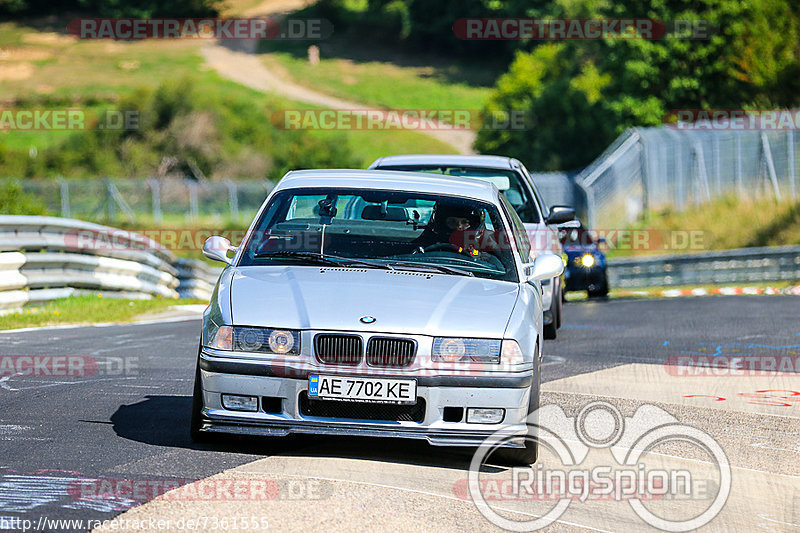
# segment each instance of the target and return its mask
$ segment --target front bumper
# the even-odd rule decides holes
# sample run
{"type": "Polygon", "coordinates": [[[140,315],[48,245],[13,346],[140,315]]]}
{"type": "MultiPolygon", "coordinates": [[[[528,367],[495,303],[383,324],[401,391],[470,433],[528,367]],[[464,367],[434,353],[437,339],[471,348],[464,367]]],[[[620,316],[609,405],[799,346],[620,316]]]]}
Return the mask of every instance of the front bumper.
{"type": "Polygon", "coordinates": [[[575,291],[596,290],[606,282],[606,267],[596,266],[589,268],[578,266],[568,268],[565,274],[565,291],[575,291]]]}
{"type": "MultiPolygon", "coordinates": [[[[530,394],[538,394],[532,372],[496,375],[411,375],[402,373],[373,375],[361,374],[367,377],[408,378],[417,380],[417,397],[425,402],[425,411],[421,421],[370,420],[313,416],[302,413],[301,398],[308,390],[308,374],[327,373],[327,369],[276,369],[263,362],[219,357],[204,351],[200,355],[200,373],[203,402],[201,431],[220,433],[280,437],[296,434],[342,435],[423,439],[433,445],[446,446],[477,446],[498,429],[508,429],[525,435],[530,394]],[[233,411],[222,408],[221,397],[222,393],[259,397],[258,412],[233,411]],[[466,409],[470,407],[505,409],[504,420],[498,424],[466,423],[466,409]],[[445,421],[444,407],[463,408],[464,417],[459,421],[445,421]],[[273,408],[265,412],[263,398],[269,398],[273,408]]],[[[508,443],[509,447],[521,447],[525,443],[521,437],[508,443]]]]}

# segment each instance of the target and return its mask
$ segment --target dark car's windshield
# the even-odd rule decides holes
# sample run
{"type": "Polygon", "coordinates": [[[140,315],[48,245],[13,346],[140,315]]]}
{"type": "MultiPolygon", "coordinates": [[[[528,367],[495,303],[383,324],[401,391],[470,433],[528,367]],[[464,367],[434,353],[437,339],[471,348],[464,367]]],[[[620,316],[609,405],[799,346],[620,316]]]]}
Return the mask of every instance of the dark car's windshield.
{"type": "Polygon", "coordinates": [[[391,170],[421,172],[479,179],[493,183],[504,194],[524,223],[539,223],[541,218],[530,197],[528,190],[523,186],[520,175],[512,170],[492,169],[476,167],[438,165],[390,165],[377,167],[382,170],[391,170]]]}
{"type": "Polygon", "coordinates": [[[474,200],[431,194],[377,190],[327,189],[292,189],[279,192],[271,199],[246,243],[239,265],[305,264],[368,267],[370,263],[376,267],[464,275],[507,281],[518,281],[512,248],[498,210],[494,205],[474,200]]]}

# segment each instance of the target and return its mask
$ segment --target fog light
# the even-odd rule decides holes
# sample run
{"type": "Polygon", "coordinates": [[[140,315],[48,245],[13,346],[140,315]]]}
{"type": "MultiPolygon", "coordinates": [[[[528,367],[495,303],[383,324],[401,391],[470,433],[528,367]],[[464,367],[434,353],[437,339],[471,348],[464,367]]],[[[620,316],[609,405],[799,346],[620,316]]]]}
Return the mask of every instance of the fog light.
{"type": "Polygon", "coordinates": [[[237,411],[247,411],[254,412],[258,410],[258,402],[257,397],[222,394],[222,404],[225,409],[237,411]]]}
{"type": "Polygon", "coordinates": [[[492,424],[501,423],[504,417],[505,409],[478,408],[469,408],[467,411],[467,423],[492,424]]]}

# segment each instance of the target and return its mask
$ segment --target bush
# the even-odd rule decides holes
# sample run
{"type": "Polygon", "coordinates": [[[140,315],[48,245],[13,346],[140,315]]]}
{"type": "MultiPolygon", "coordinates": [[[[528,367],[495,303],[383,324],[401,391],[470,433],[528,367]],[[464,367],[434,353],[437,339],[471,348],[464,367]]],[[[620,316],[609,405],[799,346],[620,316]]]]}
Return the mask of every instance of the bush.
{"type": "MultiPolygon", "coordinates": [[[[225,94],[200,88],[194,79],[167,81],[155,89],[140,89],[124,97],[116,104],[109,102],[97,112],[102,116],[105,110],[120,112],[138,111],[138,128],[128,130],[96,129],[74,132],[58,144],[41,150],[36,157],[29,157],[27,151],[5,149],[0,143],[0,176],[44,177],[61,175],[67,177],[142,177],[171,174],[184,176],[199,175],[210,178],[250,179],[279,179],[287,170],[298,168],[358,166],[343,134],[322,136],[317,132],[278,130],[270,121],[264,104],[240,94],[225,94]]],[[[29,101],[27,105],[37,108],[37,102],[29,101]]]]}
{"type": "Polygon", "coordinates": [[[42,201],[31,194],[25,193],[19,181],[15,180],[0,181],[0,214],[11,215],[48,215],[48,210],[42,201]]]}

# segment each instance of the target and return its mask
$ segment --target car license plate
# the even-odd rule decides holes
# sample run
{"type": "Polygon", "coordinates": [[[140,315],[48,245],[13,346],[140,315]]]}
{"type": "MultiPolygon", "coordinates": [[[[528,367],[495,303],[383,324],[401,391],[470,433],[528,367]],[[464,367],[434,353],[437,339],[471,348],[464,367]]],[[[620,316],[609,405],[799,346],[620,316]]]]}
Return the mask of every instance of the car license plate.
{"type": "Polygon", "coordinates": [[[416,403],[416,381],[408,379],[381,379],[343,376],[309,375],[308,396],[312,398],[351,401],[364,401],[384,403],[416,403]]]}

